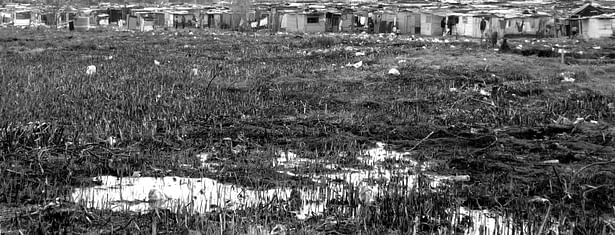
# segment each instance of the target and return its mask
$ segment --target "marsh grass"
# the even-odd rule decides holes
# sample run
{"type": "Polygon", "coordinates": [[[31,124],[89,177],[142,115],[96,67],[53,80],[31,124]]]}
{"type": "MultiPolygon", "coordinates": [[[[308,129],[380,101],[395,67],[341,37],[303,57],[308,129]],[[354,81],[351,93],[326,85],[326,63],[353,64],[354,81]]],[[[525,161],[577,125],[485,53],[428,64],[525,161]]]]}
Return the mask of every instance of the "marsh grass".
{"type": "MultiPolygon", "coordinates": [[[[600,218],[613,203],[609,163],[580,175],[567,171],[567,167],[541,168],[533,164],[548,157],[559,158],[576,150],[608,162],[615,136],[611,129],[615,112],[606,105],[615,102],[613,94],[579,87],[595,78],[582,69],[574,70],[581,85],[560,83],[556,75],[567,69],[555,62],[506,54],[497,54],[479,47],[463,51],[472,45],[464,45],[452,52],[436,43],[412,41],[382,41],[378,38],[323,36],[304,38],[199,32],[194,36],[154,33],[91,33],[88,41],[82,36],[56,32],[35,40],[26,40],[28,33],[3,38],[8,43],[33,48],[53,44],[54,49],[39,53],[4,53],[0,70],[0,107],[1,203],[12,206],[43,205],[66,196],[72,187],[95,184],[88,177],[100,175],[131,176],[137,171],[144,176],[175,175],[212,178],[246,187],[263,189],[284,185],[313,186],[307,179],[279,174],[272,165],[279,149],[292,150],[316,162],[296,171],[307,174],[323,174],[322,164],[333,163],[346,167],[371,168],[357,160],[360,151],[376,141],[394,142],[417,151],[422,158],[447,162],[437,170],[470,174],[473,180],[470,184],[436,190],[424,185],[411,192],[394,183],[380,186],[388,193],[380,194],[374,205],[362,206],[355,198],[356,191],[350,187],[346,198],[331,199],[332,206],[326,213],[305,221],[295,219],[284,201],[273,201],[255,208],[195,215],[182,211],[159,211],[140,215],[88,209],[66,203],[68,210],[52,207],[22,214],[2,223],[2,229],[50,232],[81,232],[93,227],[104,233],[150,233],[152,228],[170,233],[198,230],[205,234],[240,233],[259,234],[281,224],[298,233],[326,232],[330,230],[370,233],[378,232],[430,234],[443,231],[453,232],[463,228],[445,222],[452,218],[451,208],[492,209],[539,227],[544,215],[550,214],[563,230],[589,234],[609,233],[600,218]],[[598,120],[605,129],[578,125],[554,134],[544,132],[512,134],[494,129],[518,128],[541,129],[561,117],[598,120]],[[393,59],[405,56],[419,58],[399,67],[401,77],[385,76],[393,59]],[[210,151],[219,168],[202,169],[194,155],[210,151]],[[548,197],[552,208],[526,202],[533,196],[548,197]],[[364,57],[357,57],[344,46],[360,47],[369,53],[364,57]],[[88,65],[97,65],[97,73],[88,77],[84,71],[88,65]],[[362,68],[339,67],[364,60],[362,68]],[[470,133],[469,128],[486,128],[486,133],[470,133]],[[556,137],[564,146],[553,152],[556,137]],[[581,138],[587,145],[569,145],[581,138]],[[199,75],[190,75],[191,68],[199,68],[199,75]]],[[[576,169],[598,160],[584,158],[569,166],[576,169]]]]}

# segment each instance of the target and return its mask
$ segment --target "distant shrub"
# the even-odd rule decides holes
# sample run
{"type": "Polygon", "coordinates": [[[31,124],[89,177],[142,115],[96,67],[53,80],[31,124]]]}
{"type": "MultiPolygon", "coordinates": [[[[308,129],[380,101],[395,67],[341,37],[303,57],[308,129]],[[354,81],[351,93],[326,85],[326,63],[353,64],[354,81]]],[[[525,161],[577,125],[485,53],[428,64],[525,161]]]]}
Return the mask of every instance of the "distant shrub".
{"type": "Polygon", "coordinates": [[[77,44],[72,46],[72,49],[75,50],[97,50],[98,48],[98,46],[92,42],[85,42],[83,41],[77,44]]]}
{"type": "Polygon", "coordinates": [[[310,38],[309,41],[310,46],[315,47],[323,47],[328,48],[336,44],[336,42],[335,38],[329,37],[312,37],[314,38],[310,38]]]}

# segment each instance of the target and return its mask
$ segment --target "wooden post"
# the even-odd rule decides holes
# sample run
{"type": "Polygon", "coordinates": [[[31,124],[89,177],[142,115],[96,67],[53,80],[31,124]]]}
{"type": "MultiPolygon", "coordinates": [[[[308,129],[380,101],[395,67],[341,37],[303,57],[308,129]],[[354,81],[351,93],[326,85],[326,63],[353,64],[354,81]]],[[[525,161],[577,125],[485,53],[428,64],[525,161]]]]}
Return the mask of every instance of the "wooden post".
{"type": "Polygon", "coordinates": [[[565,64],[565,53],[562,49],[561,54],[561,63],[564,64],[565,64]]]}

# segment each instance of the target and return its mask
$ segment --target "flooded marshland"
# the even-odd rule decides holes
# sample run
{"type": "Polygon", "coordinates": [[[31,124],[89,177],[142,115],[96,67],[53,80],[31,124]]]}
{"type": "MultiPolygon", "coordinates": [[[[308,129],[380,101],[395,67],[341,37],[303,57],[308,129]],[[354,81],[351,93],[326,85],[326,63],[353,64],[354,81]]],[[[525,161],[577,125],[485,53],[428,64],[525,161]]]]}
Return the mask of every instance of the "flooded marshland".
{"type": "MultiPolygon", "coordinates": [[[[377,201],[391,190],[390,185],[405,187],[394,191],[408,197],[408,192],[419,190],[429,190],[438,193],[438,187],[447,187],[447,183],[455,181],[469,181],[470,177],[466,175],[431,175],[422,173],[432,164],[428,162],[421,164],[412,159],[412,153],[386,150],[385,144],[378,142],[377,147],[363,151],[360,161],[373,167],[369,169],[357,169],[336,167],[338,172],[320,175],[312,175],[306,176],[319,183],[308,187],[280,187],[264,190],[251,189],[237,185],[221,183],[211,178],[190,178],[169,176],[160,178],[146,177],[128,177],[100,176],[93,179],[102,185],[75,189],[72,194],[72,200],[89,208],[118,211],[130,211],[144,213],[154,210],[163,209],[186,212],[192,214],[203,214],[218,210],[239,210],[254,206],[280,202],[301,221],[316,216],[321,216],[333,207],[348,211],[358,216],[362,208],[377,205],[377,201]],[[358,205],[341,205],[335,202],[349,200],[354,197],[358,199],[358,205]],[[383,161],[394,160],[402,163],[384,168],[383,161]],[[419,187],[419,174],[428,188],[419,187]]],[[[448,209],[450,222],[453,230],[459,230],[466,234],[521,234],[529,229],[522,224],[487,210],[473,210],[462,207],[448,209]]],[[[274,165],[283,166],[286,174],[297,175],[291,170],[305,164],[310,164],[313,160],[302,158],[291,152],[281,151],[274,165]]]]}
{"type": "MultiPolygon", "coordinates": [[[[613,158],[615,154],[615,88],[612,84],[613,63],[590,60],[583,64],[561,64],[558,58],[524,56],[517,53],[503,53],[471,40],[387,35],[344,34],[310,35],[215,32],[120,32],[58,33],[33,37],[29,31],[14,31],[1,52],[0,123],[0,212],[0,232],[45,233],[146,233],[267,234],[609,234],[615,231],[615,182],[613,158]]],[[[560,43],[540,41],[540,45],[560,43]]]]}

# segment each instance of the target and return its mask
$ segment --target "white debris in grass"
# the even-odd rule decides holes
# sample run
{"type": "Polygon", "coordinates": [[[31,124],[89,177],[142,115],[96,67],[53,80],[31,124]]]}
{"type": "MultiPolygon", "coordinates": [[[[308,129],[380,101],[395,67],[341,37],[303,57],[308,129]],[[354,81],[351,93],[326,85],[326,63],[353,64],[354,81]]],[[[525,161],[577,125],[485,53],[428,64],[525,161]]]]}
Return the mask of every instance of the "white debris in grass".
{"type": "Polygon", "coordinates": [[[109,136],[106,141],[108,145],[112,147],[114,146],[118,143],[118,139],[117,138],[113,136],[109,136]]]}
{"type": "Polygon", "coordinates": [[[399,70],[395,68],[391,68],[388,72],[389,75],[399,76],[400,74],[399,70]]]}
{"type": "Polygon", "coordinates": [[[158,66],[159,64],[160,66],[160,62],[156,60],[154,60],[154,64],[158,66]]]}
{"type": "Polygon", "coordinates": [[[557,159],[553,159],[555,160],[548,160],[541,162],[544,164],[559,164],[559,160],[557,159]]]}
{"type": "Polygon", "coordinates": [[[97,70],[95,65],[89,65],[86,70],[86,74],[88,75],[92,75],[96,73],[96,69],[97,70]]]}
{"type": "Polygon", "coordinates": [[[561,82],[571,82],[569,83],[575,82],[575,77],[574,79],[575,73],[573,72],[567,71],[569,72],[563,72],[559,74],[560,78],[562,78],[561,82]]]}
{"type": "Polygon", "coordinates": [[[345,66],[350,67],[359,68],[363,66],[363,61],[360,61],[353,64],[350,64],[350,63],[345,66]]]}
{"type": "Polygon", "coordinates": [[[200,161],[202,164],[202,166],[206,166],[204,164],[210,159],[211,153],[207,152],[203,152],[205,153],[200,153],[195,156],[200,160],[200,161]]]}

